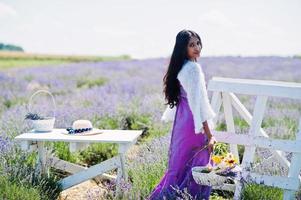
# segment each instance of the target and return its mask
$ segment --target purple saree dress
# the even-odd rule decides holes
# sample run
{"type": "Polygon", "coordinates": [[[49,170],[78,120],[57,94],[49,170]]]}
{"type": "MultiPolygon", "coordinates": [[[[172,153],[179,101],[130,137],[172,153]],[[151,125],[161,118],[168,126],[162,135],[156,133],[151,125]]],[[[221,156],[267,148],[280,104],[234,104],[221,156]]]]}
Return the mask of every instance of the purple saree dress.
{"type": "Polygon", "coordinates": [[[184,88],[180,84],[180,100],[176,110],[175,118],[173,124],[171,139],[168,156],[168,164],[167,169],[159,184],[154,189],[151,193],[148,199],[152,200],[157,199],[176,199],[176,197],[181,197],[170,185],[181,190],[187,188],[188,193],[194,198],[199,199],[209,199],[211,191],[211,187],[197,184],[193,178],[191,169],[195,166],[204,166],[208,164],[210,159],[210,156],[207,148],[200,150],[207,144],[207,137],[205,133],[195,134],[194,127],[193,117],[184,88]]]}

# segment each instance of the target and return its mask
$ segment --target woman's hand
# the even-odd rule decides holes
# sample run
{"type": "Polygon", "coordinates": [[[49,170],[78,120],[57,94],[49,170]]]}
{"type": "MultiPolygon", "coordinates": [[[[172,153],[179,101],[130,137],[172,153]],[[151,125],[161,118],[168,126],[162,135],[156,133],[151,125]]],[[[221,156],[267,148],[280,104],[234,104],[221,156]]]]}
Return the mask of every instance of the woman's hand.
{"type": "Polygon", "coordinates": [[[204,121],[203,124],[204,130],[206,135],[207,135],[208,142],[207,146],[208,144],[208,150],[210,154],[212,153],[214,146],[215,143],[217,142],[213,135],[211,133],[210,129],[209,129],[207,121],[204,121]]]}
{"type": "Polygon", "coordinates": [[[207,146],[208,144],[208,150],[210,155],[213,151],[214,147],[214,146],[217,141],[216,140],[214,137],[215,136],[210,136],[212,137],[208,138],[208,142],[207,146]]]}

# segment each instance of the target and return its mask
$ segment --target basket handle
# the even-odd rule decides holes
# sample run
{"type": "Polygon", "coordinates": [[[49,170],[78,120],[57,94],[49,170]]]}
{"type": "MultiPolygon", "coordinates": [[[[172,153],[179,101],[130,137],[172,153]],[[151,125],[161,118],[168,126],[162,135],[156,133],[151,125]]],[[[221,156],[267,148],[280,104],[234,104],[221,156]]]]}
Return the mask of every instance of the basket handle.
{"type": "Polygon", "coordinates": [[[51,94],[52,93],[46,90],[39,90],[37,91],[33,94],[31,96],[28,104],[28,108],[29,112],[31,109],[31,104],[33,97],[39,93],[43,93],[42,92],[49,94],[51,96],[54,107],[53,116],[54,118],[55,116],[56,105],[53,95],[51,94]]]}

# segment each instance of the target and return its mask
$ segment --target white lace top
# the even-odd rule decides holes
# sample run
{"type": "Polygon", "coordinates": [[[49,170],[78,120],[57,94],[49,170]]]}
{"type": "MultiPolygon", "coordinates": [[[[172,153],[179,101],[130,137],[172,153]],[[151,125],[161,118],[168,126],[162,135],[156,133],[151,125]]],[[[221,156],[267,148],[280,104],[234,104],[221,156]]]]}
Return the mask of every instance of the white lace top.
{"type": "MultiPolygon", "coordinates": [[[[201,67],[197,62],[186,60],[182,68],[178,74],[177,78],[180,82],[186,92],[189,106],[192,112],[194,121],[195,134],[204,133],[203,125],[202,123],[207,120],[208,125],[210,130],[216,128],[212,120],[216,115],[211,106],[208,96],[206,88],[205,77],[201,67]]],[[[170,121],[174,121],[176,110],[176,105],[171,109],[168,104],[161,118],[162,121],[166,122],[170,121]]]]}

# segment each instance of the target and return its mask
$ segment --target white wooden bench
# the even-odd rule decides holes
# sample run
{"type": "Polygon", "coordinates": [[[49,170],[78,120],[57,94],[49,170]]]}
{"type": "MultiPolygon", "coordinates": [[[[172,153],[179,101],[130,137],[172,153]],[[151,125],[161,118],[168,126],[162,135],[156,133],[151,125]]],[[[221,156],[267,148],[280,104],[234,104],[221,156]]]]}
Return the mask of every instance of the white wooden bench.
{"type": "Polygon", "coordinates": [[[27,133],[24,133],[16,137],[15,139],[20,142],[23,150],[33,150],[37,149],[38,153],[38,161],[39,165],[38,167],[41,171],[41,173],[46,173],[50,167],[52,167],[71,173],[72,175],[65,178],[60,181],[64,190],[66,189],[100,175],[110,179],[115,179],[117,184],[117,190],[120,190],[119,186],[121,179],[127,180],[127,174],[125,168],[125,154],[130,147],[135,144],[138,138],[142,134],[142,130],[100,130],[104,133],[88,136],[79,136],[62,134],[62,132],[67,133],[66,129],[53,129],[53,132],[41,133],[36,133],[32,131],[27,133]],[[118,155],[88,168],[62,160],[49,154],[44,144],[46,141],[57,142],[66,142],[71,143],[69,147],[71,152],[87,148],[90,143],[114,143],[118,144],[118,155]],[[106,172],[118,168],[117,176],[113,176],[105,173],[106,172]]]}
{"type": "MultiPolygon", "coordinates": [[[[295,140],[271,139],[261,127],[262,122],[267,102],[268,96],[301,100],[301,83],[262,80],[248,79],[239,79],[219,77],[213,77],[208,83],[208,90],[213,92],[211,104],[218,116],[222,105],[223,105],[227,131],[212,131],[214,135],[219,142],[230,143],[230,150],[234,155],[238,156],[237,144],[244,145],[245,149],[241,165],[243,170],[242,177],[256,183],[280,188],[284,190],[284,199],[294,199],[295,192],[300,188],[301,153],[301,117],[299,120],[299,125],[295,140]],[[275,158],[285,167],[289,169],[288,176],[270,176],[262,174],[253,173],[248,170],[254,161],[255,151],[256,147],[266,148],[271,150],[275,158]],[[234,108],[239,114],[250,126],[248,134],[236,134],[235,131],[232,108],[234,108]],[[252,115],[234,93],[256,96],[256,101],[252,115]],[[281,152],[292,152],[292,158],[290,163],[281,152]]],[[[242,187],[241,182],[237,181],[235,185],[226,184],[216,189],[224,190],[235,190],[234,199],[239,199],[242,187]]],[[[217,116],[213,121],[217,124],[217,116]]]]}

